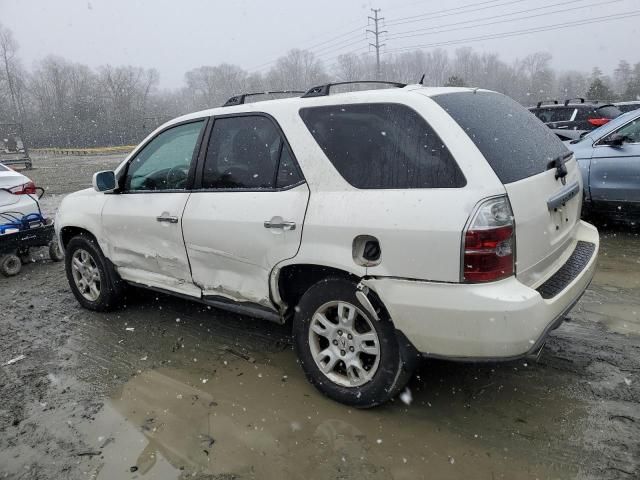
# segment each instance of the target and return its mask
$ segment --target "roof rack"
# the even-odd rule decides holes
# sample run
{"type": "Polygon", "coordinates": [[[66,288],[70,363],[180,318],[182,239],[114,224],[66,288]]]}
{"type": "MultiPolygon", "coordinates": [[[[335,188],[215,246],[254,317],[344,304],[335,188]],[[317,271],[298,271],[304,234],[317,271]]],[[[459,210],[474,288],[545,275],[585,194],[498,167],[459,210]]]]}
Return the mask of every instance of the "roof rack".
{"type": "Polygon", "coordinates": [[[330,92],[330,88],[334,86],[352,84],[381,84],[394,86],[400,88],[406,87],[406,84],[398,82],[385,81],[369,80],[363,80],[361,81],[353,81],[335,82],[317,86],[313,87],[306,92],[302,97],[303,98],[317,97],[324,96],[328,96],[330,92]]]}
{"type": "Polygon", "coordinates": [[[540,108],[544,103],[551,103],[551,102],[556,105],[559,103],[558,100],[548,100],[546,101],[539,101],[536,106],[536,108],[540,108]]]}
{"type": "Polygon", "coordinates": [[[279,91],[268,91],[262,92],[246,93],[234,96],[228,99],[223,106],[233,106],[237,105],[244,104],[246,97],[253,96],[261,95],[278,94],[301,94],[305,93],[304,91],[294,90],[283,90],[279,91]]]}
{"type": "Polygon", "coordinates": [[[579,100],[581,104],[585,103],[585,99],[581,97],[577,97],[573,98],[567,99],[564,101],[564,106],[567,106],[571,101],[572,100],[579,100]]]}

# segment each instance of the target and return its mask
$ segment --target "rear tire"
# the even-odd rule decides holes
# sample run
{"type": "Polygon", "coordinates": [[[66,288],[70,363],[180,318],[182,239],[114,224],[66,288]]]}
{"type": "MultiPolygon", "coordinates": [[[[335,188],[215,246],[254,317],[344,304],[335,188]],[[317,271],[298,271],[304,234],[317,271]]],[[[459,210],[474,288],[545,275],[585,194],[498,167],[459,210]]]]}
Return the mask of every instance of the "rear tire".
{"type": "Polygon", "coordinates": [[[22,265],[21,258],[14,254],[6,254],[1,256],[0,257],[0,273],[7,277],[15,276],[21,271],[22,265]]]}
{"type": "Polygon", "coordinates": [[[393,324],[384,311],[380,313],[380,320],[375,320],[360,303],[356,296],[356,282],[337,277],[323,280],[314,285],[302,296],[295,313],[293,330],[295,347],[302,367],[308,379],[319,391],[336,401],[359,408],[370,408],[387,402],[405,386],[412,373],[404,365],[393,324]]]}
{"type": "Polygon", "coordinates": [[[68,281],[74,295],[80,304],[87,309],[97,311],[110,311],[120,308],[124,303],[124,284],[111,264],[104,256],[94,239],[84,235],[79,235],[71,239],[66,247],[65,258],[65,268],[68,281]]]}

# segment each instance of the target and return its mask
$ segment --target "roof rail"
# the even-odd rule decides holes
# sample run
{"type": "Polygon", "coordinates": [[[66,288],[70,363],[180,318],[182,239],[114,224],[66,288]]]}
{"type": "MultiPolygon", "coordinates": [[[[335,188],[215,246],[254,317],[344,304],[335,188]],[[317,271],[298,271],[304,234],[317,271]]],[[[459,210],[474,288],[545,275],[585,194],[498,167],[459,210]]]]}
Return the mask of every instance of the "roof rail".
{"type": "Polygon", "coordinates": [[[246,97],[253,96],[261,95],[278,94],[301,94],[305,93],[304,91],[294,90],[283,90],[279,91],[271,91],[248,93],[240,94],[232,97],[227,100],[223,106],[233,106],[237,105],[244,104],[246,97]]]}
{"type": "Polygon", "coordinates": [[[317,86],[313,87],[306,92],[302,97],[303,98],[317,97],[324,96],[328,96],[330,92],[330,88],[334,86],[352,84],[382,84],[394,86],[400,88],[406,87],[406,84],[398,82],[385,81],[369,80],[362,80],[360,81],[353,81],[335,82],[317,86]]]}
{"type": "Polygon", "coordinates": [[[544,103],[550,103],[552,102],[557,105],[559,103],[558,100],[548,100],[546,101],[539,101],[536,106],[536,108],[540,108],[544,103]]]}
{"type": "Polygon", "coordinates": [[[585,99],[581,97],[576,97],[574,98],[570,98],[565,100],[564,102],[564,106],[567,106],[571,101],[572,100],[579,100],[581,104],[585,103],[585,99]]]}

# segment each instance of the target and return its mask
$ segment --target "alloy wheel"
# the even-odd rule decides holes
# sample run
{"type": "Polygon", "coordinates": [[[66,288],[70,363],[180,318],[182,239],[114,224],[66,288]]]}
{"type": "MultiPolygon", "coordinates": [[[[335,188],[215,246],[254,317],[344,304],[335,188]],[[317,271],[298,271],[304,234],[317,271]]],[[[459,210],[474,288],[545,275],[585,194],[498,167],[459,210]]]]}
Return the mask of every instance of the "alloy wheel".
{"type": "Polygon", "coordinates": [[[318,308],[312,317],[309,328],[309,343],[312,356],[318,368],[328,379],[337,384],[346,387],[359,387],[369,382],[378,370],[380,359],[380,343],[377,332],[368,316],[353,304],[343,301],[334,301],[325,304],[318,308]]]}

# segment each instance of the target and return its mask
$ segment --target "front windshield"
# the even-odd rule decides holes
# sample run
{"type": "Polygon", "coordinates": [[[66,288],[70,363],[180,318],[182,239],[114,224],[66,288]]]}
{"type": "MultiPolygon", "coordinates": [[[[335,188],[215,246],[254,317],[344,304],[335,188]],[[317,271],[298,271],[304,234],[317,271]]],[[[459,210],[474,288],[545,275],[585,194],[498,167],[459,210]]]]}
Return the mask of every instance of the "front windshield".
{"type": "Polygon", "coordinates": [[[640,480],[640,122],[640,110],[619,113],[640,104],[640,0],[0,0],[0,480],[640,480]]]}

